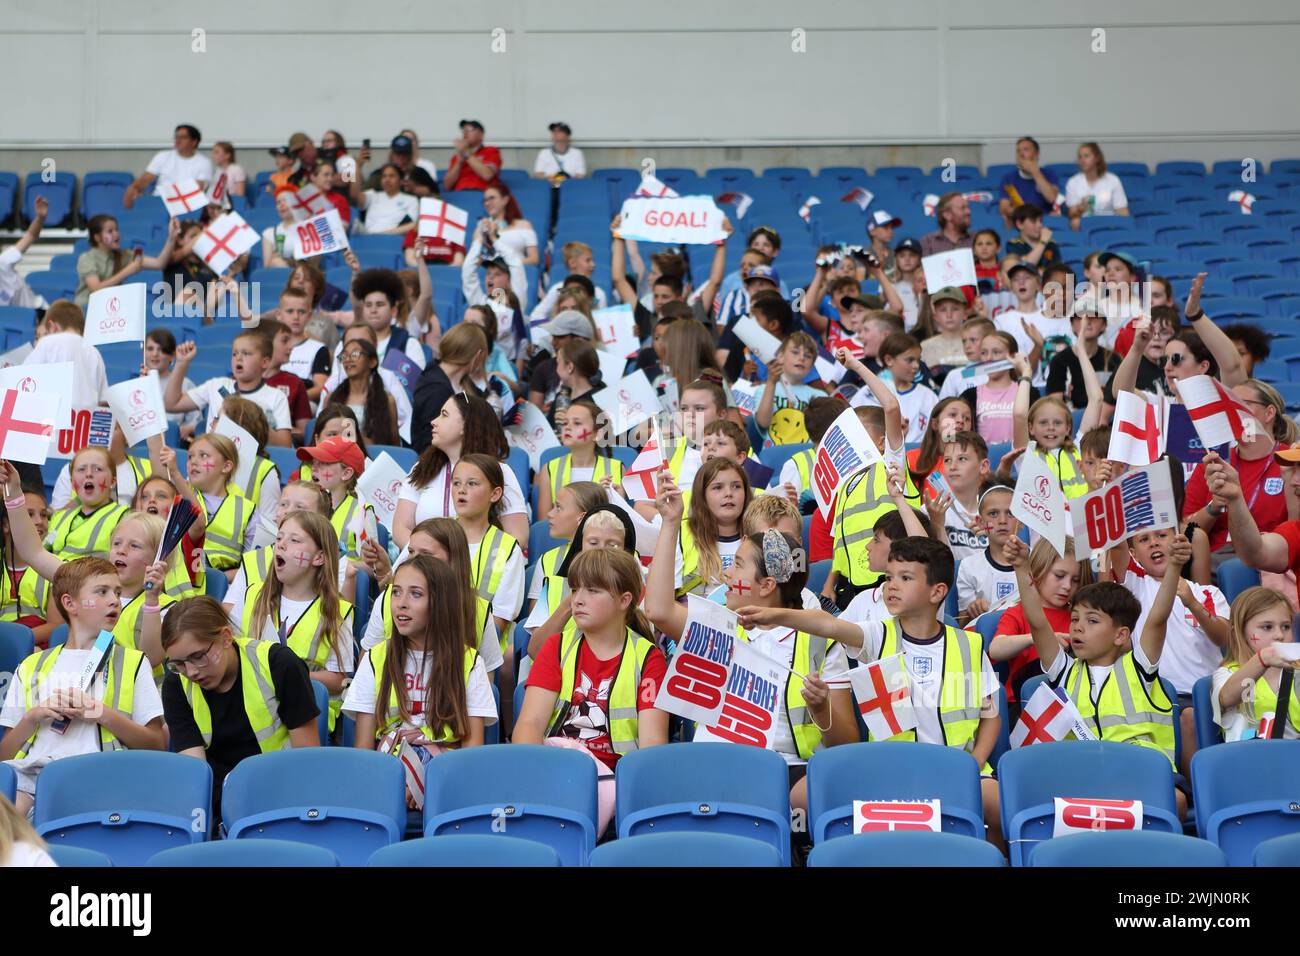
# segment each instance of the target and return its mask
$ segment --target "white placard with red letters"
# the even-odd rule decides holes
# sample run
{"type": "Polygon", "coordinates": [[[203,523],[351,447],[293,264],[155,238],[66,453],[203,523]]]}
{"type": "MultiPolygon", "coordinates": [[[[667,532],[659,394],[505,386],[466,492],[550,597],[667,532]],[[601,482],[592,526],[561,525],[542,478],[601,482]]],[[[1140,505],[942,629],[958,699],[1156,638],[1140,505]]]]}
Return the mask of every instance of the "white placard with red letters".
{"type": "Polygon", "coordinates": [[[721,713],[715,722],[705,725],[709,734],[733,743],[771,749],[775,739],[775,730],[788,669],[759,652],[749,642],[737,641],[734,646],[721,713]]]}
{"type": "Polygon", "coordinates": [[[81,450],[88,447],[110,447],[113,424],[113,412],[108,408],[76,408],[71,410],[70,424],[58,431],[48,450],[47,458],[70,460],[81,450]]]}
{"type": "Polygon", "coordinates": [[[853,801],[853,834],[885,831],[920,831],[941,832],[943,826],[939,799],[916,801],[853,801]]]}
{"type": "Polygon", "coordinates": [[[711,196],[689,196],[672,198],[653,198],[633,197],[624,201],[618,233],[621,238],[640,241],[682,244],[709,244],[723,241],[726,235],[721,227],[724,217],[711,196]]]}
{"type": "Polygon", "coordinates": [[[118,425],[122,428],[128,447],[155,435],[166,433],[168,425],[160,381],[156,370],[151,370],[147,376],[128,380],[108,388],[108,400],[118,425]]]}
{"type": "Polygon", "coordinates": [[[329,254],[349,247],[345,228],[337,211],[331,209],[323,214],[298,222],[287,231],[289,239],[288,246],[293,258],[299,260],[329,254]]]}
{"type": "Polygon", "coordinates": [[[1052,837],[1056,838],[1078,832],[1128,830],[1141,830],[1143,822],[1143,805],[1141,800],[1087,799],[1055,797],[1054,802],[1055,817],[1052,837]]]}
{"type": "Polygon", "coordinates": [[[654,708],[712,727],[722,714],[737,635],[738,616],[722,606],[695,595],[688,595],[686,625],[655,700],[654,708]]]}
{"type": "Polygon", "coordinates": [[[856,411],[850,408],[846,410],[833,422],[816,450],[812,475],[815,497],[823,517],[827,515],[841,485],[860,470],[883,460],[878,448],[857,416],[856,411]]]}
{"type": "Polygon", "coordinates": [[[592,315],[600,340],[606,351],[625,359],[636,357],[640,349],[640,343],[631,306],[621,304],[594,311],[592,315]]]}
{"type": "Polygon", "coordinates": [[[364,471],[357,481],[357,493],[363,502],[373,507],[378,520],[391,532],[397,504],[406,472],[386,451],[368,463],[364,471]]]}
{"type": "Polygon", "coordinates": [[[1162,460],[1144,467],[1130,470],[1101,488],[1073,500],[1071,512],[1076,557],[1082,560],[1105,550],[1141,531],[1177,527],[1179,517],[1175,504],[1169,468],[1166,462],[1162,460]]]}
{"type": "Polygon", "coordinates": [[[101,345],[125,342],[143,343],[145,335],[145,325],[148,297],[148,285],[142,282],[135,282],[108,287],[90,294],[87,306],[85,321],[84,340],[91,345],[101,345]]]}

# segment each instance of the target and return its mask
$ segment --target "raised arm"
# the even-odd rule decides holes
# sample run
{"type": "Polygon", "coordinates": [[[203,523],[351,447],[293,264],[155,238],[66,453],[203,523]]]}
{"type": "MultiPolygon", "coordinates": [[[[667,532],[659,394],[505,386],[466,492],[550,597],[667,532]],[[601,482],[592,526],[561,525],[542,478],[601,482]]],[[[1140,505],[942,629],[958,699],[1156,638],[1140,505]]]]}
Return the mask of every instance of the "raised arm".
{"type": "Polygon", "coordinates": [[[171,257],[180,229],[180,220],[173,218],[169,222],[168,233],[163,248],[155,258],[146,256],[141,259],[142,267],[157,270],[165,268],[171,261],[171,257]]]}
{"type": "Polygon", "coordinates": [[[1079,363],[1087,397],[1087,401],[1080,425],[1079,432],[1085,434],[1100,423],[1104,401],[1104,392],[1091,361],[1086,353],[1081,335],[1074,342],[1074,350],[1079,363]]]}
{"type": "Polygon", "coordinates": [[[613,284],[621,302],[630,306],[634,306],[637,300],[636,289],[626,280],[627,268],[625,258],[625,250],[626,244],[617,231],[621,222],[621,215],[616,215],[613,219],[610,226],[611,238],[611,276],[613,284]]]}
{"type": "Polygon", "coordinates": [[[32,568],[45,580],[51,581],[64,562],[46,550],[27,511],[21,488],[21,481],[15,468],[8,461],[0,461],[0,478],[2,482],[9,526],[15,550],[20,560],[32,568]],[[17,507],[9,507],[9,501],[17,501],[17,507]]]}
{"type": "Polygon", "coordinates": [[[1165,639],[1168,621],[1181,581],[1181,568],[1191,559],[1191,544],[1184,535],[1178,534],[1172,539],[1166,570],[1148,613],[1140,638],[1142,648],[1149,661],[1154,664],[1159,661],[1165,639]]]}
{"type": "Polygon", "coordinates": [[[878,281],[888,310],[902,316],[905,310],[904,304],[894,285],[888,277],[882,265],[878,263],[869,269],[870,274],[878,281]]]}
{"type": "Polygon", "coordinates": [[[1025,356],[1015,355],[1012,359],[1018,378],[1017,389],[1013,405],[1013,446],[1018,447],[1026,447],[1029,441],[1028,418],[1032,385],[1030,365],[1025,356]]]}
{"type": "Polygon", "coordinates": [[[837,349],[836,357],[844,366],[858,375],[869,389],[882,409],[885,418],[887,447],[896,449],[903,446],[905,434],[901,412],[901,407],[896,394],[888,385],[858,359],[853,357],[846,348],[837,349]]]}
{"type": "Polygon", "coordinates": [[[783,360],[778,355],[768,365],[767,370],[768,376],[761,393],[755,415],[755,419],[760,428],[766,431],[770,426],[774,414],[773,409],[775,389],[780,380],[783,373],[783,360]]]}
{"type": "Polygon", "coordinates": [[[198,406],[182,389],[188,368],[197,351],[197,344],[191,341],[185,341],[177,346],[175,365],[172,373],[168,378],[164,392],[164,405],[168,412],[186,412],[198,410],[198,406]]]}
{"type": "Polygon", "coordinates": [[[19,253],[24,253],[39,237],[48,213],[48,200],[43,196],[38,196],[35,200],[35,208],[36,216],[22,236],[16,241],[14,246],[19,253]]]}
{"type": "Polygon", "coordinates": [[[722,223],[722,229],[725,234],[724,240],[715,246],[715,253],[712,261],[708,278],[699,291],[699,300],[706,314],[711,313],[714,300],[725,274],[727,242],[731,239],[733,228],[728,219],[724,216],[722,223]]]}
{"type": "Polygon", "coordinates": [[[648,618],[670,639],[679,640],[686,625],[687,611],[676,599],[675,561],[684,510],[681,492],[666,467],[661,467],[658,477],[656,505],[662,519],[660,534],[647,579],[645,601],[645,608],[648,618]]]}
{"type": "Polygon", "coordinates": [[[484,225],[488,220],[483,219],[475,230],[470,247],[466,252],[462,267],[462,290],[466,303],[470,305],[478,305],[483,304],[487,301],[478,276],[478,269],[482,253],[483,233],[484,225]]]}
{"type": "MultiPolygon", "coordinates": [[[[906,495],[904,475],[896,462],[890,462],[887,466],[887,488],[891,498],[898,510],[900,517],[909,536],[926,537],[926,531],[917,514],[906,495]]],[[[947,545],[948,541],[942,520],[942,513],[939,521],[934,522],[932,513],[932,529],[934,538],[947,545]]],[[[945,493],[939,500],[945,502],[943,506],[944,512],[951,501],[951,494],[945,493]]]]}
{"type": "Polygon", "coordinates": [[[829,267],[819,265],[816,269],[814,276],[803,296],[802,303],[802,313],[809,327],[819,334],[825,335],[830,325],[830,319],[819,311],[819,305],[829,267]]]}
{"type": "Polygon", "coordinates": [[[1222,329],[1209,318],[1202,309],[1200,302],[1202,290],[1207,274],[1201,271],[1193,280],[1186,303],[1185,317],[1212,355],[1219,368],[1219,378],[1226,387],[1230,388],[1248,379],[1244,366],[1234,344],[1222,329]]]}
{"type": "Polygon", "coordinates": [[[1290,567],[1290,548],[1285,538],[1275,532],[1261,533],[1242,493],[1238,477],[1234,469],[1214,452],[1210,452],[1204,460],[1206,482],[1214,500],[1227,506],[1230,537],[1236,554],[1247,566],[1261,570],[1285,573],[1290,567]]]}
{"type": "Polygon", "coordinates": [[[1115,372],[1113,380],[1113,391],[1116,395],[1122,391],[1135,392],[1138,368],[1145,349],[1151,338],[1150,318],[1143,316],[1135,318],[1133,325],[1134,341],[1115,372]]]}
{"type": "Polygon", "coordinates": [[[1044,612],[1041,598],[1030,577],[1028,567],[1029,547],[1016,536],[1011,536],[1004,547],[1004,560],[1015,569],[1017,584],[1025,617],[1044,672],[1048,672],[1062,648],[1056,635],[1044,612]]]}

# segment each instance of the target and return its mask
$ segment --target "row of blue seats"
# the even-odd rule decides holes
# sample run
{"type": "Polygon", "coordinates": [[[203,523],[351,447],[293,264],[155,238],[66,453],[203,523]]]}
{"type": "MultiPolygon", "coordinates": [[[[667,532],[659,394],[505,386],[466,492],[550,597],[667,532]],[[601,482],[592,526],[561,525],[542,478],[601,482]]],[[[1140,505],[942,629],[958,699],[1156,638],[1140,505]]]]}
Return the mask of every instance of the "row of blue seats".
{"type": "MultiPolygon", "coordinates": [[[[243,761],[227,776],[222,793],[222,831],[228,840],[280,839],[328,848],[343,865],[364,865],[378,849],[401,842],[407,823],[404,770],[391,756],[348,748],[316,748],[263,754],[243,761]]],[[[595,764],[587,755],[566,749],[511,744],[453,751],[431,761],[426,768],[423,836],[438,839],[447,835],[506,836],[548,845],[565,865],[587,865],[596,847],[597,779],[595,764]]],[[[206,813],[195,827],[194,808],[211,807],[212,775],[208,764],[172,754],[134,751],[72,757],[52,763],[42,773],[34,817],[37,830],[52,846],[75,846],[106,853],[116,865],[139,865],[166,849],[205,842],[211,837],[206,813]]],[[[768,845],[784,866],[790,864],[791,818],[787,765],[774,752],[733,744],[676,743],[629,753],[618,764],[614,831],[619,841],[651,834],[702,832],[744,837],[768,845]]],[[[1148,748],[1104,742],[1066,741],[1011,750],[998,761],[1001,824],[1014,866],[1033,865],[1038,854],[1053,843],[1054,798],[1141,800],[1142,830],[1179,836],[1173,774],[1164,756],[1148,748]]],[[[817,752],[809,763],[807,830],[815,846],[828,846],[852,834],[854,801],[939,800],[940,831],[979,841],[985,833],[979,769],[965,752],[936,745],[886,742],[842,745],[817,752]]],[[[1195,754],[1191,772],[1197,836],[1217,848],[1230,866],[1250,866],[1263,842],[1300,833],[1300,818],[1291,809],[1300,779],[1300,741],[1217,746],[1195,754]]],[[[14,793],[13,771],[0,768],[0,792],[14,793]]]]}

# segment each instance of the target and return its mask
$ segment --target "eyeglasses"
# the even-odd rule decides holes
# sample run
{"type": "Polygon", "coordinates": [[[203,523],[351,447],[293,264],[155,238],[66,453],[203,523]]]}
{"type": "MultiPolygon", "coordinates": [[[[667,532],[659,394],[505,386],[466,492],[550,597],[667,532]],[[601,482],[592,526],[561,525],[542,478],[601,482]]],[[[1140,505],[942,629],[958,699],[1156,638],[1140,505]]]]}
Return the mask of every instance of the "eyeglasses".
{"type": "Polygon", "coordinates": [[[1173,367],[1179,367],[1187,356],[1183,353],[1175,353],[1167,357],[1169,365],[1173,367]]]}
{"type": "Polygon", "coordinates": [[[366,357],[364,350],[358,349],[351,349],[341,353],[341,357],[345,359],[350,359],[354,360],[366,357]]]}
{"type": "Polygon", "coordinates": [[[180,660],[167,659],[165,663],[166,669],[171,673],[182,677],[192,668],[201,670],[211,664],[214,651],[220,653],[222,645],[215,642],[207,651],[196,653],[180,660]]]}

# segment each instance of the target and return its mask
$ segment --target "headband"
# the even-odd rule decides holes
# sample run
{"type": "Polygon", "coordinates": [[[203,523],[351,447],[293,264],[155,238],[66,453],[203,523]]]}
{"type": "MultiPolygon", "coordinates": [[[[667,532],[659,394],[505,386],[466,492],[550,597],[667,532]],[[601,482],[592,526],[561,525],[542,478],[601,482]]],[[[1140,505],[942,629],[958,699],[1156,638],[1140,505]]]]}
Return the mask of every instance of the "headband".
{"type": "Polygon", "coordinates": [[[795,569],[791,548],[784,534],[776,529],[768,529],[763,536],[763,556],[764,564],[769,576],[773,577],[779,584],[786,584],[791,578],[795,569]]]}

